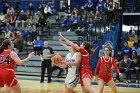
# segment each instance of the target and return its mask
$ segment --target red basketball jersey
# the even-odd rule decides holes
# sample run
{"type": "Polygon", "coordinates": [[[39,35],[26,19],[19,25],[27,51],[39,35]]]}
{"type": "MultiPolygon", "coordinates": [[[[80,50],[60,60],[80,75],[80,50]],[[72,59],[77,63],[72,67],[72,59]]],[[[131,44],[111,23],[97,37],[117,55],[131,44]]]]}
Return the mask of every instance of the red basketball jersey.
{"type": "Polygon", "coordinates": [[[11,51],[12,50],[7,50],[3,51],[0,55],[0,68],[5,69],[5,68],[10,69],[14,69],[16,65],[15,61],[12,59],[10,55],[11,51]]]}
{"type": "Polygon", "coordinates": [[[111,74],[111,71],[113,65],[117,73],[121,73],[120,72],[115,62],[114,58],[110,57],[108,58],[110,59],[105,59],[104,55],[103,57],[100,57],[97,64],[94,74],[94,76],[96,76],[98,72],[99,69],[99,74],[103,75],[110,74],[111,74]]]}
{"type": "Polygon", "coordinates": [[[80,68],[90,68],[89,63],[89,55],[88,51],[84,50],[86,49],[80,48],[79,51],[82,55],[81,59],[81,63],[80,68]]]}

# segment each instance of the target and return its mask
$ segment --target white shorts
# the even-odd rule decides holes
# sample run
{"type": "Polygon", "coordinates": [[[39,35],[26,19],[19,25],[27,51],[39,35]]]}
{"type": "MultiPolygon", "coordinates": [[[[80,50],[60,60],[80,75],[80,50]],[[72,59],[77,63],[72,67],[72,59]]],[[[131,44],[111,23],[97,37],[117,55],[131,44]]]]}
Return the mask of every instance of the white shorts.
{"type": "Polygon", "coordinates": [[[68,73],[65,80],[65,84],[68,88],[72,89],[76,87],[76,86],[79,81],[79,75],[74,75],[76,74],[72,75],[71,73],[68,73]]]}

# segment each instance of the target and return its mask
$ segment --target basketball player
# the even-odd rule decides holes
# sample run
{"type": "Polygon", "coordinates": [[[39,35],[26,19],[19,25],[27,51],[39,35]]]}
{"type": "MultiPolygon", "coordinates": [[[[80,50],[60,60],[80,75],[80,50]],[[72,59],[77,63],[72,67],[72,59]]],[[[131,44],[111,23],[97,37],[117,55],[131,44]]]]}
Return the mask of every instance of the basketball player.
{"type": "Polygon", "coordinates": [[[103,92],[104,84],[105,83],[107,83],[110,88],[111,88],[112,92],[110,93],[117,93],[117,92],[116,88],[115,83],[112,79],[111,71],[112,73],[111,69],[112,71],[112,67],[113,65],[115,69],[120,76],[122,76],[122,75],[119,70],[115,62],[114,58],[110,57],[111,52],[111,48],[109,47],[105,47],[104,50],[104,56],[99,58],[96,68],[94,73],[94,77],[93,80],[95,81],[96,80],[96,76],[98,72],[99,69],[98,80],[98,92],[101,93],[103,92]]]}
{"type": "Polygon", "coordinates": [[[97,93],[96,89],[92,88],[91,83],[92,76],[92,72],[89,65],[89,56],[94,53],[93,52],[92,50],[91,52],[90,45],[88,42],[83,42],[80,47],[64,37],[64,35],[63,37],[61,33],[60,32],[60,37],[63,41],[64,40],[75,49],[81,53],[81,57],[80,72],[80,81],[83,92],[84,93],[97,93]]]}
{"type": "Polygon", "coordinates": [[[68,49],[70,53],[67,54],[64,61],[63,62],[64,65],[65,63],[65,67],[68,66],[68,71],[65,81],[65,93],[76,93],[74,90],[74,89],[76,86],[79,80],[79,67],[81,60],[81,54],[71,47],[66,45],[66,44],[63,43],[61,39],[59,39],[61,45],[63,45],[63,47],[67,49],[67,51],[68,49]]]}
{"type": "Polygon", "coordinates": [[[6,93],[10,93],[12,89],[14,92],[15,93],[21,93],[21,89],[17,80],[14,72],[14,67],[15,69],[16,64],[21,65],[25,64],[28,60],[34,56],[34,52],[30,53],[27,58],[26,58],[22,60],[19,58],[17,54],[13,51],[12,51],[14,47],[14,46],[11,40],[7,39],[5,39],[2,43],[1,47],[0,48],[0,89],[2,86],[3,88],[5,84],[6,86],[6,93]]]}

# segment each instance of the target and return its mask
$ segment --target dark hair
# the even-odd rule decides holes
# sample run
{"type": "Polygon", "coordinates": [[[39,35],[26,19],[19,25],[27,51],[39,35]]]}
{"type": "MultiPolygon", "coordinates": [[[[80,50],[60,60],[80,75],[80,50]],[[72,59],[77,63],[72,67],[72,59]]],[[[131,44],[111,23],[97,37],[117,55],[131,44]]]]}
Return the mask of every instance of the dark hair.
{"type": "Polygon", "coordinates": [[[0,49],[0,54],[5,50],[3,49],[8,49],[8,45],[11,45],[11,40],[7,39],[5,39],[2,43],[0,49]]]}
{"type": "Polygon", "coordinates": [[[93,52],[90,47],[90,44],[87,42],[83,42],[83,44],[85,48],[85,51],[86,49],[91,56],[93,53],[93,52]]]}
{"type": "Polygon", "coordinates": [[[106,46],[104,47],[109,49],[109,51],[112,51],[112,48],[110,46],[106,46]]]}
{"type": "Polygon", "coordinates": [[[112,56],[112,48],[109,46],[107,46],[103,49],[108,48],[110,52],[109,56],[112,56]]]}

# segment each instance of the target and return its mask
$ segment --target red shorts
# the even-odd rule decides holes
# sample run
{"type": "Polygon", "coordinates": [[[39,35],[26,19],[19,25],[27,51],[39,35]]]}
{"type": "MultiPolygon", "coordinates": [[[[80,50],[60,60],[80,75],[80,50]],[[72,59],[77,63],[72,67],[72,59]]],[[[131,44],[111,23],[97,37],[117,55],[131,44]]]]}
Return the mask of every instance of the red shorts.
{"type": "Polygon", "coordinates": [[[98,75],[98,79],[103,79],[107,84],[111,79],[112,81],[112,75],[107,73],[108,74],[100,74],[98,75]]]}
{"type": "Polygon", "coordinates": [[[5,83],[7,87],[12,87],[17,84],[18,80],[17,82],[16,77],[13,69],[1,69],[0,67],[0,87],[4,87],[5,83]]]}
{"type": "Polygon", "coordinates": [[[92,73],[91,69],[86,68],[82,68],[80,71],[80,82],[81,86],[84,86],[82,79],[87,78],[93,79],[92,78],[92,73]]]}

